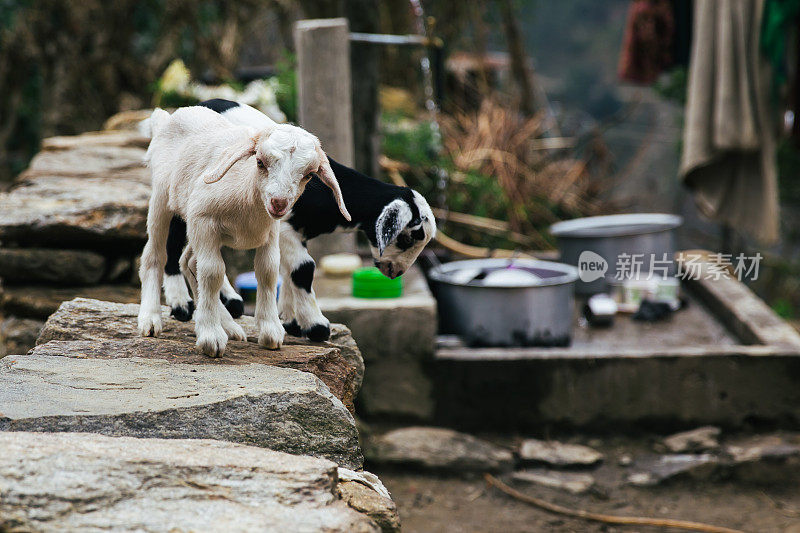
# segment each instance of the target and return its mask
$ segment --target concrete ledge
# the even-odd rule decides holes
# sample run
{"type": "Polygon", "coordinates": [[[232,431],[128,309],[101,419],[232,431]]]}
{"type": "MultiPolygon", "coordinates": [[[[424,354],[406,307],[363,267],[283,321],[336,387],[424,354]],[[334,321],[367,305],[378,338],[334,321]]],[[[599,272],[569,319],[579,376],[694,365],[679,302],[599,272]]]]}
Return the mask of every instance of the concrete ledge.
{"type": "Polygon", "coordinates": [[[779,316],[744,284],[733,278],[703,279],[701,270],[701,279],[687,279],[684,285],[694,294],[733,332],[746,344],[779,345],[800,350],[800,334],[779,316]]]}
{"type": "Polygon", "coordinates": [[[358,413],[366,418],[431,421],[433,416],[432,377],[431,367],[437,329],[436,304],[418,267],[414,267],[403,276],[404,288],[402,297],[389,299],[364,299],[351,297],[351,278],[333,278],[318,274],[314,282],[320,308],[329,320],[348,325],[368,367],[358,401],[358,413]]]}
{"type": "Polygon", "coordinates": [[[443,349],[437,354],[435,390],[437,395],[437,422],[462,428],[484,430],[488,428],[539,431],[546,425],[595,429],[641,429],[674,430],[709,424],[738,429],[751,423],[800,428],[800,354],[771,347],[733,347],[714,351],[708,347],[671,356],[654,350],[644,353],[579,354],[565,349],[560,353],[519,350],[504,357],[490,357],[498,354],[443,349]]]}

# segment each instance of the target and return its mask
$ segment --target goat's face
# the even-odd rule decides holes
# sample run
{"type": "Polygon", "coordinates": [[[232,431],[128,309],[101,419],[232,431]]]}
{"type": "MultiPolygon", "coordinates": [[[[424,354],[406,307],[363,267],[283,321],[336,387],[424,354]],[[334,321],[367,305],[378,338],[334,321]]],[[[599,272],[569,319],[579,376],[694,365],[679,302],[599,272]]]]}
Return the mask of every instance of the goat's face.
{"type": "Polygon", "coordinates": [[[434,216],[426,200],[417,191],[412,191],[415,211],[406,199],[395,199],[384,207],[376,222],[376,244],[371,246],[371,250],[375,266],[385,275],[393,279],[405,273],[412,265],[422,250],[435,235],[436,229],[434,216]]]}
{"type": "Polygon", "coordinates": [[[349,215],[344,207],[338,184],[332,172],[326,155],[322,150],[319,140],[314,136],[301,128],[286,124],[278,125],[267,134],[261,134],[255,144],[255,162],[259,176],[259,188],[265,203],[265,207],[272,218],[280,219],[286,215],[303,192],[307,183],[314,175],[318,175],[333,191],[343,215],[349,219],[349,215]]]}

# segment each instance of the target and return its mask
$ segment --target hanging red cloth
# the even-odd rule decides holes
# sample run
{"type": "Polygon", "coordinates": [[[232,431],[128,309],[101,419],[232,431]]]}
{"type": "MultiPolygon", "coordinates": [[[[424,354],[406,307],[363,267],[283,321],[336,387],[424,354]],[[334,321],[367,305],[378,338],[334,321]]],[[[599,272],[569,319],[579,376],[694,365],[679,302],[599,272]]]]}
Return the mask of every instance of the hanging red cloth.
{"type": "Polygon", "coordinates": [[[672,52],[675,24],[672,4],[667,0],[633,0],[629,7],[618,71],[619,78],[624,81],[645,84],[652,84],[666,68],[673,64],[672,52]]]}

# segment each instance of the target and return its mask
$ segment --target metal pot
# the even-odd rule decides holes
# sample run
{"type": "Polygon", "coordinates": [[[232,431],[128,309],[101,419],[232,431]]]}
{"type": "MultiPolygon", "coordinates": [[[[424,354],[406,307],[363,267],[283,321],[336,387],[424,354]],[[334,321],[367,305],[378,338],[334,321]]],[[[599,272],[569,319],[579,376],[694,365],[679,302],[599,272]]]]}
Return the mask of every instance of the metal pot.
{"type": "Polygon", "coordinates": [[[636,274],[625,263],[635,255],[641,262],[637,268],[640,273],[635,279],[642,279],[650,273],[651,265],[662,274],[669,276],[674,275],[673,255],[675,247],[674,229],[683,224],[680,216],[665,214],[623,214],[582,218],[557,223],[551,226],[550,231],[558,240],[561,261],[578,267],[580,280],[576,283],[576,294],[589,295],[608,291],[610,281],[619,275],[636,274]],[[603,264],[605,261],[605,270],[601,272],[603,264]]]}
{"type": "Polygon", "coordinates": [[[442,332],[458,334],[469,346],[566,346],[570,345],[574,315],[574,285],[577,278],[577,269],[568,265],[544,261],[521,259],[484,259],[452,262],[435,267],[428,272],[433,291],[437,298],[442,332]],[[517,279],[490,281],[510,269],[532,274],[529,281],[517,279]]]}

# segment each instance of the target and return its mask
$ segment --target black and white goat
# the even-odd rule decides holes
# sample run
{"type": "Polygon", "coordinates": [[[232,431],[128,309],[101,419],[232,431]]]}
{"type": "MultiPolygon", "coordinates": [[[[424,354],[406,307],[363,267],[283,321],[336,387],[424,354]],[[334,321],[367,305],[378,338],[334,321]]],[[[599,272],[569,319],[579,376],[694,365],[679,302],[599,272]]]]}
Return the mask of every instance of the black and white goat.
{"type": "Polygon", "coordinates": [[[205,107],[194,106],[179,109],[172,114],[157,108],[150,117],[151,140],[145,159],[152,172],[152,188],[147,221],[148,240],[143,251],[140,270],[142,289],[138,326],[141,336],[157,336],[161,333],[160,298],[163,271],[167,262],[167,243],[171,219],[177,215],[186,221],[188,244],[181,260],[198,301],[195,326],[197,348],[208,356],[219,357],[224,353],[228,339],[245,340],[245,333],[226,310],[218,297],[226,276],[220,249],[225,246],[241,249],[255,249],[255,271],[258,284],[256,311],[260,345],[272,349],[280,348],[285,334],[276,304],[276,285],[279,268],[279,220],[287,215],[313,176],[332,190],[337,208],[344,219],[349,219],[338,184],[317,138],[299,127],[270,121],[259,127],[234,124],[221,115],[205,107]]]}
{"type": "MultiPolygon", "coordinates": [[[[294,336],[305,336],[314,341],[327,340],[330,334],[329,322],[319,309],[312,286],[315,264],[306,248],[306,240],[338,230],[363,230],[370,244],[374,263],[388,277],[395,278],[408,270],[424,247],[435,235],[436,229],[434,216],[426,200],[414,190],[381,182],[338,163],[329,157],[330,166],[338,182],[342,196],[352,219],[348,220],[342,215],[333,194],[318,177],[312,177],[303,193],[280,224],[280,271],[284,281],[280,294],[279,308],[281,320],[286,331],[294,336]]],[[[164,286],[166,299],[174,317],[183,321],[189,320],[194,310],[194,305],[181,273],[191,276],[191,256],[183,251],[186,241],[186,226],[179,217],[174,217],[170,226],[168,242],[168,256],[164,286]]],[[[262,129],[275,124],[266,115],[249,106],[226,100],[214,99],[199,104],[220,114],[235,124],[262,129]]],[[[243,301],[225,277],[219,297],[233,318],[238,318],[243,312],[243,301]]]]}

